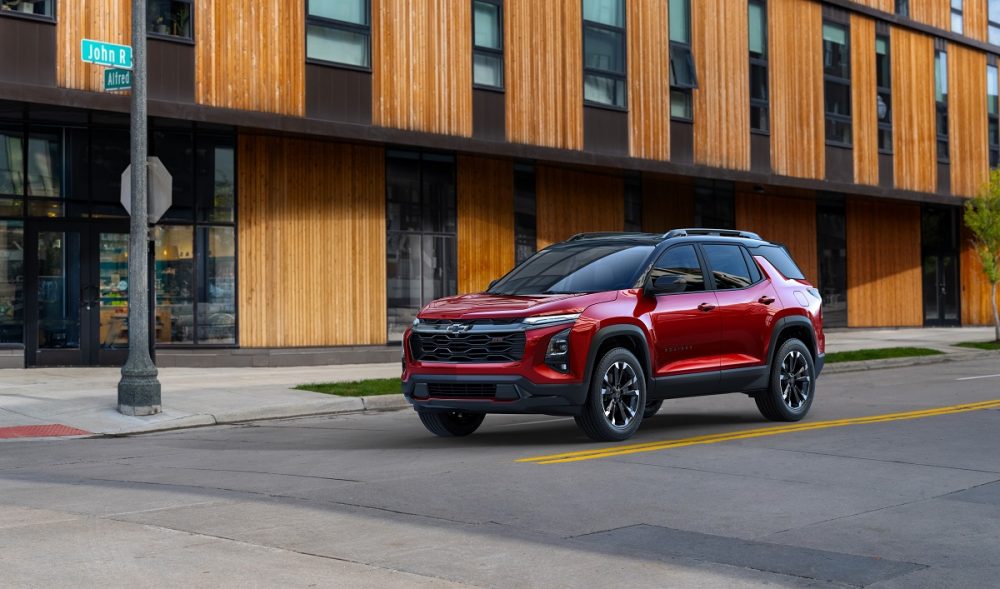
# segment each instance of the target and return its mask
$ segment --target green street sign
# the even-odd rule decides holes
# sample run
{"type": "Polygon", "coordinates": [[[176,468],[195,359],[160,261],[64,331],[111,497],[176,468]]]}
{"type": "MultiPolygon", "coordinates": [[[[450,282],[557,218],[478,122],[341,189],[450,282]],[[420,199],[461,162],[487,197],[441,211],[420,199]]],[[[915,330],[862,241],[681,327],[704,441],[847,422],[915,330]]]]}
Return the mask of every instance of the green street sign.
{"type": "Polygon", "coordinates": [[[113,67],[125,69],[132,69],[133,62],[132,55],[132,49],[130,46],[114,44],[86,39],[82,39],[81,44],[81,57],[82,61],[108,67],[113,67]]]}
{"type": "Polygon", "coordinates": [[[123,69],[112,69],[104,70],[104,84],[103,82],[104,91],[115,91],[130,90],[132,86],[132,71],[123,69]]]}

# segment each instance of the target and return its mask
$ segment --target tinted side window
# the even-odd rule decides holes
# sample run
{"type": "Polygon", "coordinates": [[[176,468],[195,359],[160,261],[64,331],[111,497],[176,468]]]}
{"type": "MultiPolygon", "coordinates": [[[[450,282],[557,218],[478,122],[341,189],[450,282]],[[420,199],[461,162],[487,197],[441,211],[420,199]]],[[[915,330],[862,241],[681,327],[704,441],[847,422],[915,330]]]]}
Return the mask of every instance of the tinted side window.
{"type": "Polygon", "coordinates": [[[725,245],[707,244],[702,246],[706,256],[708,265],[713,276],[717,289],[722,290],[744,288],[752,284],[751,275],[740,247],[735,245],[725,245]]]}
{"type": "Polygon", "coordinates": [[[705,291],[704,277],[698,257],[693,246],[685,245],[671,248],[658,259],[651,274],[654,279],[666,275],[680,276],[684,278],[686,286],[683,292],[705,291]]]}
{"type": "Polygon", "coordinates": [[[751,250],[751,254],[758,256],[763,256],[772,265],[785,277],[792,280],[804,280],[805,278],[801,271],[784,248],[779,246],[760,246],[751,250]]]}

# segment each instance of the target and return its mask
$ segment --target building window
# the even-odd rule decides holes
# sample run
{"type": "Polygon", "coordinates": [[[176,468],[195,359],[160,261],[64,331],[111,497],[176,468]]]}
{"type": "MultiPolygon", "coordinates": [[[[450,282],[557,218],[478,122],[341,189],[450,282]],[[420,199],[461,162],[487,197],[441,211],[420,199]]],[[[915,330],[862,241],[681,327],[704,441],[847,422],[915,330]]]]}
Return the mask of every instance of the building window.
{"type": "Polygon", "coordinates": [[[766,6],[764,0],[750,0],[748,5],[749,27],[749,55],[750,97],[750,122],[751,130],[765,133],[769,132],[769,99],[767,18],[766,13],[766,6]]]}
{"type": "Polygon", "coordinates": [[[24,294],[24,242],[23,221],[0,220],[0,344],[11,343],[22,343],[24,330],[23,326],[24,294]]]}
{"type": "Polygon", "coordinates": [[[888,35],[876,35],[876,44],[877,111],[878,123],[878,145],[881,153],[892,153],[893,148],[892,141],[892,113],[890,44],[888,35]]]}
{"type": "Polygon", "coordinates": [[[959,34],[963,33],[963,0],[950,0],[951,27],[951,31],[959,34]]]}
{"type": "Polygon", "coordinates": [[[1000,76],[998,76],[998,69],[996,65],[987,65],[987,95],[988,117],[989,155],[990,167],[997,167],[1000,163],[1000,105],[997,104],[1000,99],[1000,76]]]}
{"type": "Polygon", "coordinates": [[[847,25],[826,21],[823,26],[824,79],[826,123],[826,141],[831,144],[851,147],[851,111],[850,66],[847,25]]]}
{"type": "Polygon", "coordinates": [[[370,15],[369,0],[307,0],[307,13],[306,26],[307,30],[306,49],[307,59],[366,69],[370,69],[370,15]]]}
{"type": "Polygon", "coordinates": [[[1000,45],[1000,0],[988,0],[988,38],[990,43],[994,45],[1000,45]]]}
{"type": "Polygon", "coordinates": [[[173,204],[154,231],[155,247],[153,275],[156,292],[156,342],[161,345],[236,345],[236,255],[235,216],[236,183],[235,178],[235,145],[232,137],[159,129],[153,135],[152,152],[162,160],[174,177],[173,204]]]}
{"type": "Polygon", "coordinates": [[[498,89],[502,89],[504,85],[503,44],[503,24],[502,5],[500,0],[473,0],[473,34],[474,44],[473,67],[473,81],[475,86],[498,89]]]}
{"type": "Polygon", "coordinates": [[[694,226],[699,227],[726,229],[735,229],[735,186],[733,182],[720,180],[696,179],[694,187],[694,226]]]}
{"type": "Polygon", "coordinates": [[[156,36],[162,36],[186,39],[192,39],[192,25],[191,21],[193,0],[148,0],[147,11],[147,33],[156,36]]]}
{"type": "Polygon", "coordinates": [[[672,117],[687,120],[693,119],[692,91],[697,87],[697,80],[695,66],[691,49],[690,0],[670,0],[669,7],[670,69],[670,108],[672,117]]]}
{"type": "Polygon", "coordinates": [[[936,107],[937,153],[938,161],[944,163],[949,162],[948,129],[948,87],[947,54],[942,50],[937,50],[935,54],[935,85],[936,107]]]}
{"type": "Polygon", "coordinates": [[[0,0],[0,15],[25,16],[50,19],[54,19],[54,0],[0,0]]]}
{"type": "Polygon", "coordinates": [[[515,261],[518,265],[533,255],[537,251],[536,214],[536,181],[534,164],[515,164],[514,171],[515,211],[515,261]]]}
{"type": "Polygon", "coordinates": [[[630,177],[625,179],[624,190],[624,231],[629,232],[642,232],[642,194],[641,179],[638,177],[630,177]]]}
{"type": "Polygon", "coordinates": [[[407,150],[387,150],[385,172],[387,196],[387,259],[388,341],[398,342],[420,309],[430,301],[457,293],[456,182],[455,158],[451,155],[407,150]]]}
{"type": "Polygon", "coordinates": [[[904,17],[909,18],[910,14],[909,5],[909,0],[896,0],[895,7],[895,11],[896,15],[904,17]]]}
{"type": "Polygon", "coordinates": [[[817,199],[816,210],[817,216],[816,221],[817,249],[819,261],[819,287],[823,301],[824,326],[839,327],[847,327],[847,266],[846,262],[847,252],[846,207],[843,195],[830,193],[820,193],[817,199]]]}
{"type": "Polygon", "coordinates": [[[584,101],[589,103],[626,109],[626,73],[624,0],[583,0],[584,74],[584,101]]]}

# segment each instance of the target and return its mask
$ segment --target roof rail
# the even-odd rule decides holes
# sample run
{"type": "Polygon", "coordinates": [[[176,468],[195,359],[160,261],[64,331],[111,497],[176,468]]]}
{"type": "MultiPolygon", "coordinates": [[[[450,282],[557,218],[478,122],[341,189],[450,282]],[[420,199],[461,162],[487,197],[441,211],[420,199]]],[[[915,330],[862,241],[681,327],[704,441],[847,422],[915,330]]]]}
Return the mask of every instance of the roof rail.
{"type": "Polygon", "coordinates": [[[585,232],[576,234],[569,238],[567,241],[573,241],[581,239],[607,237],[626,236],[631,234],[623,232],[585,232]]]}
{"type": "Polygon", "coordinates": [[[668,232],[663,235],[664,240],[665,239],[695,235],[711,235],[731,237],[737,237],[764,241],[757,233],[741,230],[718,229],[710,228],[686,228],[684,229],[675,229],[668,232]]]}

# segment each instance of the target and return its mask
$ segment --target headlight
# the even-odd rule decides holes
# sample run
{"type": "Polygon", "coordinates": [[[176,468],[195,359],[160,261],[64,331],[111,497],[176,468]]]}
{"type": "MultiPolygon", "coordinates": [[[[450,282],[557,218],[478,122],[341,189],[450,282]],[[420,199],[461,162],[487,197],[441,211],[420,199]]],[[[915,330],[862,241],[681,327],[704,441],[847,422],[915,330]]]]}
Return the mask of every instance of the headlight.
{"type": "Polygon", "coordinates": [[[546,352],[545,360],[546,364],[557,371],[565,373],[569,372],[568,359],[569,343],[568,339],[572,328],[568,328],[554,335],[550,338],[546,352]]]}
{"type": "Polygon", "coordinates": [[[421,322],[422,321],[418,318],[414,318],[412,325],[414,327],[418,326],[421,322]]]}
{"type": "Polygon", "coordinates": [[[577,313],[573,314],[546,315],[523,318],[523,323],[532,327],[537,327],[576,321],[579,317],[581,313],[577,313]]]}

